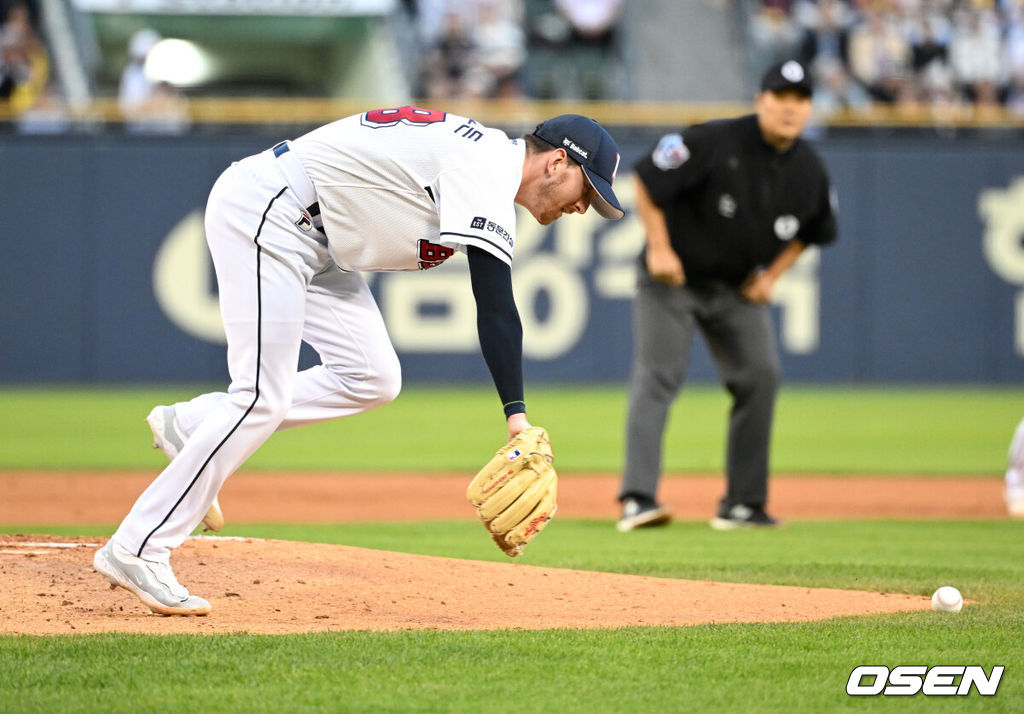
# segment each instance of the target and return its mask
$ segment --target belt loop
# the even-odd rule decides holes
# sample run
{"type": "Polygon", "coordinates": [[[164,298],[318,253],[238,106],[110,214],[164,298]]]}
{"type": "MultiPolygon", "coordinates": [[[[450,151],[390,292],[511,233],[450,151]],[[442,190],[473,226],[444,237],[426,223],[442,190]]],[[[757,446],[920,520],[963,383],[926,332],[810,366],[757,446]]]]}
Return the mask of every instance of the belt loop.
{"type": "Polygon", "coordinates": [[[271,150],[276,159],[281,160],[276,163],[281,175],[285,178],[293,192],[302,204],[306,206],[307,212],[313,217],[319,216],[320,212],[315,186],[308,176],[297,155],[290,151],[289,141],[283,141],[273,146],[271,150]]]}

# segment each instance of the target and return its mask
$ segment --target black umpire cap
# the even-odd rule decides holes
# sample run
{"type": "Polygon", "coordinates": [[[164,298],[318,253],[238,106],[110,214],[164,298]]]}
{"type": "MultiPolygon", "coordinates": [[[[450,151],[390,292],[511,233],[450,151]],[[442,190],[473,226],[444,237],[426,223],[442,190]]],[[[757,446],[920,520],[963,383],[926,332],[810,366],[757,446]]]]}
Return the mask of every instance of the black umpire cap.
{"type": "Polygon", "coordinates": [[[796,91],[808,97],[813,96],[813,81],[807,69],[799,62],[795,60],[789,60],[772,66],[764,75],[761,82],[761,90],[776,93],[787,91],[796,91]]]}

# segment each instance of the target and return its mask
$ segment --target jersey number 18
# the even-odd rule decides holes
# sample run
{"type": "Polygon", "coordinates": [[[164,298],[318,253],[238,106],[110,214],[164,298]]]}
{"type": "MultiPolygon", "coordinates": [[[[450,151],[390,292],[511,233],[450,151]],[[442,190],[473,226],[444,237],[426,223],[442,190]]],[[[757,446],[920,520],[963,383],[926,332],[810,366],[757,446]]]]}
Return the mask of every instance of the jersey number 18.
{"type": "Polygon", "coordinates": [[[378,109],[367,112],[361,118],[361,123],[372,128],[379,128],[393,126],[401,122],[414,126],[421,126],[443,121],[446,117],[446,112],[431,110],[410,106],[405,106],[397,108],[378,109]]]}

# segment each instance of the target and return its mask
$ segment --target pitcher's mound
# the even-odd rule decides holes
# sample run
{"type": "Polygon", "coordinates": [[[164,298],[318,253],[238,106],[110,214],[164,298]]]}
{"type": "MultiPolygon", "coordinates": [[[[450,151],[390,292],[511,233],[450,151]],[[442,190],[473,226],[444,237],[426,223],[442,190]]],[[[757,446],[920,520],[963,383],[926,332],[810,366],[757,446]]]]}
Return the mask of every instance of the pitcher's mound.
{"type": "Polygon", "coordinates": [[[91,558],[104,539],[4,535],[0,540],[0,578],[5,584],[0,610],[0,634],[45,634],[117,631],[151,633],[293,633],[330,630],[602,628],[641,625],[679,626],[709,623],[806,621],[840,616],[930,609],[928,597],[857,591],[667,579],[422,556],[342,546],[254,539],[192,538],[175,552],[172,563],[179,580],[194,593],[210,600],[214,611],[206,617],[165,617],[154,615],[133,595],[122,589],[110,590],[104,578],[93,571],[91,558]]]}

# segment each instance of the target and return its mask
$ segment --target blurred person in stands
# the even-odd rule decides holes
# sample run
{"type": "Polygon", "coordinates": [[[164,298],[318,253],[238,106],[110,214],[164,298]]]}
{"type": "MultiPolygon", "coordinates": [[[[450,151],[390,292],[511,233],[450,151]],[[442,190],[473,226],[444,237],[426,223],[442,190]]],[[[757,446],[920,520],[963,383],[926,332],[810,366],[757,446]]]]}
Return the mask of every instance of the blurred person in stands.
{"type": "Polygon", "coordinates": [[[71,119],[66,102],[56,82],[50,81],[31,106],[17,115],[16,124],[18,132],[24,134],[59,134],[69,130],[71,126],[71,119]]]}
{"type": "Polygon", "coordinates": [[[966,6],[958,10],[954,18],[953,36],[950,45],[951,63],[955,78],[966,99],[983,112],[993,110],[999,103],[1001,89],[1006,80],[1003,64],[1004,59],[999,19],[993,9],[970,6],[966,6]]]}
{"type": "Polygon", "coordinates": [[[849,66],[852,74],[867,90],[874,100],[889,104],[906,103],[912,100],[912,85],[910,79],[911,50],[909,44],[900,32],[891,13],[866,4],[863,9],[863,19],[851,29],[849,40],[849,66]]]}
{"type": "MultiPolygon", "coordinates": [[[[803,0],[793,8],[793,17],[801,29],[802,37],[800,44],[799,59],[807,66],[812,66],[819,60],[833,60],[845,64],[848,54],[847,50],[849,31],[856,18],[856,13],[842,0],[819,0],[815,2],[803,0]]],[[[828,66],[833,66],[835,62],[827,62],[828,66]]]]}
{"type": "Polygon", "coordinates": [[[1006,60],[1009,71],[1015,73],[1024,72],[1024,0],[1019,0],[1007,9],[1005,27],[1005,48],[1006,60]]]}
{"type": "Polygon", "coordinates": [[[754,0],[748,21],[748,32],[750,39],[751,60],[756,73],[761,74],[770,66],[787,59],[797,57],[803,37],[803,29],[792,15],[792,4],[790,0],[754,0]]]}
{"type": "Polygon", "coordinates": [[[857,17],[854,11],[842,0],[802,0],[794,6],[792,14],[802,31],[799,54],[800,61],[810,69],[815,83],[815,92],[813,98],[814,114],[823,117],[843,112],[858,112],[866,110],[870,106],[871,100],[864,88],[850,76],[847,64],[849,32],[857,17]]]}
{"type": "Polygon", "coordinates": [[[865,113],[871,108],[871,98],[863,87],[851,77],[844,63],[838,58],[826,55],[817,57],[811,68],[815,83],[813,101],[814,113],[823,117],[844,113],[865,113]]]}
{"type": "Polygon", "coordinates": [[[121,72],[118,94],[118,104],[129,131],[137,133],[161,133],[176,134],[185,132],[190,125],[187,103],[179,91],[167,82],[150,77],[146,64],[152,50],[162,39],[160,34],[148,27],[135,32],[130,38],[128,48],[128,62],[121,72]]]}
{"type": "Polygon", "coordinates": [[[521,95],[521,74],[526,58],[525,34],[522,25],[522,7],[519,3],[494,0],[477,0],[477,18],[472,35],[478,59],[471,70],[469,81],[476,96],[505,99],[515,98],[521,95]]]}
{"type": "Polygon", "coordinates": [[[1024,117],[1024,71],[1018,71],[1011,79],[1007,94],[1005,105],[1008,112],[1017,117],[1024,117]]]}
{"type": "Polygon", "coordinates": [[[621,38],[621,20],[626,0],[552,0],[550,7],[533,6],[542,8],[529,18],[531,46],[531,83],[533,96],[543,98],[600,100],[615,97],[621,90],[623,72],[621,38]]]}
{"type": "Polygon", "coordinates": [[[605,52],[613,52],[620,20],[625,6],[624,0],[553,0],[554,7],[569,24],[570,34],[570,42],[577,45],[593,45],[605,52]]]}
{"type": "Polygon", "coordinates": [[[1006,9],[1006,25],[1004,43],[1008,81],[1005,104],[1008,111],[1017,116],[1024,116],[1024,0],[1019,0],[1013,4],[1006,9]]]}
{"type": "Polygon", "coordinates": [[[429,44],[423,58],[423,76],[421,80],[425,96],[434,99],[454,99],[463,98],[470,93],[465,82],[472,72],[477,59],[476,44],[472,36],[471,21],[467,19],[464,9],[449,9],[444,12],[437,36],[426,40],[429,44]]]}
{"type": "Polygon", "coordinates": [[[911,64],[918,99],[925,104],[936,107],[952,105],[956,103],[956,94],[949,52],[952,30],[951,25],[944,14],[925,8],[923,12],[916,14],[907,21],[907,34],[911,47],[911,64]]]}
{"type": "Polygon", "coordinates": [[[125,116],[132,116],[151,99],[155,91],[155,84],[146,73],[145,68],[146,60],[154,46],[162,39],[159,33],[152,29],[145,28],[135,32],[129,39],[128,50],[128,61],[120,75],[118,94],[118,105],[125,116]]]}
{"type": "Polygon", "coordinates": [[[4,102],[16,116],[32,107],[44,92],[50,77],[49,59],[46,49],[35,28],[28,3],[16,1],[8,4],[0,31],[0,101],[4,102]]]}

